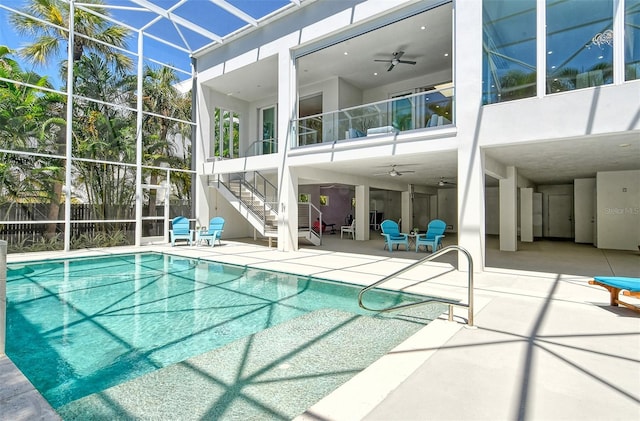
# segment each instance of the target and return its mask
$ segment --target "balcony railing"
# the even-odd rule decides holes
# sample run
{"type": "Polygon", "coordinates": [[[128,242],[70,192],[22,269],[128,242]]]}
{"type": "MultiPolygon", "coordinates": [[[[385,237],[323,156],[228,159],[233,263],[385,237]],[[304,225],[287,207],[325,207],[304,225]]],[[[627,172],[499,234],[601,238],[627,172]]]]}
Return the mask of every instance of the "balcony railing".
{"type": "Polygon", "coordinates": [[[447,88],[394,98],[389,100],[377,102],[301,118],[295,121],[297,135],[294,139],[293,147],[343,140],[347,139],[351,140],[386,134],[395,134],[406,131],[420,129],[426,129],[454,124],[454,88],[447,88]]]}
{"type": "Polygon", "coordinates": [[[254,141],[245,151],[244,156],[256,156],[277,153],[277,139],[265,139],[254,141]]]}

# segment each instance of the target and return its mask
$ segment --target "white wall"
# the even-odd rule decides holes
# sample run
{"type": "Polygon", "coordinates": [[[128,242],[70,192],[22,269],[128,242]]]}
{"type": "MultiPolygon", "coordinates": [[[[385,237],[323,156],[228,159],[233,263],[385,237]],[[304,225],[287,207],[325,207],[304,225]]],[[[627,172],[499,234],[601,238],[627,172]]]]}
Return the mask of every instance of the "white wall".
{"type": "Polygon", "coordinates": [[[451,71],[447,70],[437,73],[428,75],[380,86],[370,89],[364,91],[362,97],[364,103],[374,102],[389,99],[391,94],[408,91],[411,91],[418,87],[430,87],[452,81],[452,76],[451,71]]]}
{"type": "Polygon", "coordinates": [[[561,140],[570,137],[640,130],[640,121],[637,117],[638,107],[638,95],[630,95],[631,91],[640,92],[640,80],[618,85],[607,85],[592,89],[578,90],[546,96],[542,98],[533,98],[483,106],[482,120],[480,128],[480,145],[511,144],[520,140],[551,139],[561,140]],[[571,103],[571,112],[567,112],[567,103],[571,103]],[[505,121],[517,122],[517,124],[504,124],[505,121]],[[597,112],[593,113],[596,106],[597,112]]]}
{"type": "Polygon", "coordinates": [[[438,218],[446,222],[447,226],[446,232],[458,232],[457,222],[458,220],[457,213],[458,209],[457,204],[457,189],[439,189],[437,194],[438,198],[438,218]]]}
{"type": "Polygon", "coordinates": [[[599,172],[596,177],[597,199],[597,224],[598,248],[608,249],[629,250],[637,251],[640,244],[640,170],[633,171],[599,172]]]}
{"type": "Polygon", "coordinates": [[[402,207],[401,194],[399,191],[377,190],[372,190],[370,193],[370,211],[376,210],[383,213],[383,218],[398,221],[402,216],[402,207]]]}
{"type": "Polygon", "coordinates": [[[567,195],[573,197],[573,184],[568,184],[566,185],[546,185],[538,186],[537,191],[542,194],[543,237],[549,237],[549,195],[567,195]]]}
{"type": "Polygon", "coordinates": [[[533,188],[520,188],[520,240],[523,242],[533,242],[533,188]]]}
{"type": "Polygon", "coordinates": [[[339,79],[339,83],[338,90],[339,88],[338,98],[339,96],[338,105],[339,109],[349,108],[350,107],[360,105],[362,104],[362,91],[358,88],[347,82],[343,79],[339,79]]]}
{"type": "Polygon", "coordinates": [[[216,216],[222,216],[225,220],[225,224],[224,231],[222,235],[222,240],[229,239],[249,237],[253,237],[253,228],[249,222],[213,187],[209,187],[207,196],[208,208],[208,213],[203,212],[197,215],[197,223],[202,226],[208,226],[210,219],[216,216]]]}
{"type": "Polygon", "coordinates": [[[413,200],[413,223],[409,223],[406,225],[410,228],[418,227],[421,231],[426,231],[427,226],[431,219],[430,200],[430,196],[428,195],[416,193],[413,200]]]}

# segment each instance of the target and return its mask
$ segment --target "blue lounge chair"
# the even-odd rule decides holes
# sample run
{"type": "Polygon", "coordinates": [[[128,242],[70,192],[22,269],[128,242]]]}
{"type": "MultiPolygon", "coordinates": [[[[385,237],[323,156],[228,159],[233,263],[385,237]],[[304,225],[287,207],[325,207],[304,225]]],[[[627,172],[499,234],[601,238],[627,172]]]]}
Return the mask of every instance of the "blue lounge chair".
{"type": "Polygon", "coordinates": [[[407,251],[409,249],[408,234],[399,232],[399,228],[398,223],[392,220],[383,220],[380,226],[382,230],[382,234],[385,238],[385,246],[391,253],[394,244],[398,250],[400,245],[404,245],[407,251]]]}
{"type": "Polygon", "coordinates": [[[224,229],[225,220],[221,217],[215,217],[210,220],[209,226],[206,232],[202,232],[198,234],[198,241],[206,240],[213,248],[215,246],[215,242],[218,241],[218,244],[221,245],[221,235],[224,229]]]}
{"type": "Polygon", "coordinates": [[[420,246],[425,246],[425,248],[428,252],[428,247],[432,247],[431,248],[432,253],[442,246],[441,242],[444,237],[444,233],[446,229],[446,224],[444,221],[436,219],[429,222],[426,234],[418,234],[415,241],[416,247],[416,252],[418,252],[420,246]]]}
{"type": "Polygon", "coordinates": [[[192,246],[193,236],[194,231],[190,229],[190,222],[186,217],[182,216],[178,216],[172,220],[172,229],[169,230],[171,246],[175,246],[175,241],[181,239],[187,240],[189,245],[192,246]]]}
{"type": "Polygon", "coordinates": [[[619,294],[622,290],[623,295],[640,298],[640,278],[622,277],[608,277],[598,276],[588,282],[589,284],[602,286],[610,292],[610,305],[615,306],[621,305],[639,313],[640,311],[640,307],[631,304],[618,299],[619,294]]]}

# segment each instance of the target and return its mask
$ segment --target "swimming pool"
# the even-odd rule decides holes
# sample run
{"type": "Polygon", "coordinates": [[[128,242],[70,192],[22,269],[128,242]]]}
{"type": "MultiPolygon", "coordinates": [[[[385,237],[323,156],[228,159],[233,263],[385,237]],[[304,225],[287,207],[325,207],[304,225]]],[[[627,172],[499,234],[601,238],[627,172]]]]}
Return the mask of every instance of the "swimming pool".
{"type": "MultiPolygon", "coordinates": [[[[264,330],[317,314],[319,310],[330,309],[346,314],[372,316],[357,306],[357,286],[312,278],[155,253],[139,253],[104,257],[35,262],[27,265],[9,264],[7,278],[7,354],[51,404],[55,408],[215,349],[227,346],[264,330]]],[[[367,304],[378,307],[419,300],[424,297],[379,290],[367,295],[367,304]]],[[[443,308],[434,308],[407,323],[407,332],[414,331],[439,314],[443,308]]],[[[393,317],[376,315],[381,320],[393,317]]]]}

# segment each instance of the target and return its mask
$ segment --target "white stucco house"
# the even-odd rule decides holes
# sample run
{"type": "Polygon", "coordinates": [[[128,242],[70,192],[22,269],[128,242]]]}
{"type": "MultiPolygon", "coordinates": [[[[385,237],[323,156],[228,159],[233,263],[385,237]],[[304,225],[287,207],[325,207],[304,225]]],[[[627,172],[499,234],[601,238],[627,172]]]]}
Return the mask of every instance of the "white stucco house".
{"type": "Polygon", "coordinates": [[[430,219],[446,220],[448,237],[472,254],[475,270],[483,270],[486,235],[499,235],[500,249],[517,252],[518,244],[547,237],[591,244],[598,248],[634,250],[640,245],[640,4],[638,0],[572,0],[561,2],[538,0],[421,0],[303,1],[194,54],[197,92],[197,135],[193,142],[196,173],[196,220],[201,226],[214,216],[226,217],[225,238],[259,236],[276,238],[279,251],[297,250],[301,241],[318,241],[310,228],[316,217],[339,227],[355,217],[357,242],[375,236],[381,219],[400,220],[402,231],[425,227],[430,219]]]}

